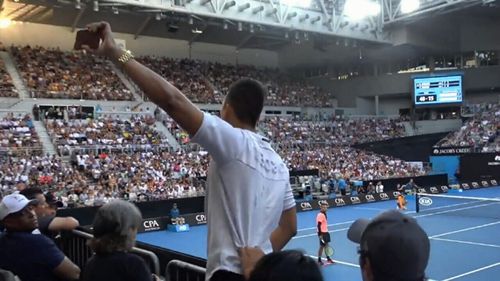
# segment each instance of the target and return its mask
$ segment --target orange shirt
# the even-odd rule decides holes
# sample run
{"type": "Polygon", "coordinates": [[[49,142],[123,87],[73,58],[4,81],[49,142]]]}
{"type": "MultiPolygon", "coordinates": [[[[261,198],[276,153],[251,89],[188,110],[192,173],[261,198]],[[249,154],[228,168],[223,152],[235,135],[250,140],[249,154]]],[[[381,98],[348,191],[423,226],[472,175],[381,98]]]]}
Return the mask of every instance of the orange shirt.
{"type": "Polygon", "coordinates": [[[400,206],[404,206],[406,203],[406,201],[403,195],[399,195],[397,201],[398,199],[398,203],[400,206]]]}
{"type": "Polygon", "coordinates": [[[324,233],[328,232],[327,220],[325,214],[324,215],[321,211],[317,216],[316,221],[317,223],[321,223],[320,229],[322,233],[324,233]]]}

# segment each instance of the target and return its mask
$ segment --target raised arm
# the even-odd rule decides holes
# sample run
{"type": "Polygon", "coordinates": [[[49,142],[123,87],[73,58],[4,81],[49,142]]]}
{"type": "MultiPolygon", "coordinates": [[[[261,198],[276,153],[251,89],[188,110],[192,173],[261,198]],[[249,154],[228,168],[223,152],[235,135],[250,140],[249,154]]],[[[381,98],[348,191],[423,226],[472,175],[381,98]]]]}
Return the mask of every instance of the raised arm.
{"type": "MultiPolygon", "coordinates": [[[[164,110],[185,130],[192,136],[196,134],[202,123],[203,119],[203,113],[181,92],[175,87],[159,75],[141,64],[132,58],[127,60],[124,64],[117,60],[124,55],[125,51],[120,49],[116,44],[114,40],[110,25],[106,22],[100,22],[88,25],[89,30],[98,34],[102,41],[100,46],[96,53],[107,57],[121,64],[125,73],[131,78],[150,99],[164,110]]],[[[84,49],[91,51],[88,47],[84,49]]]]}

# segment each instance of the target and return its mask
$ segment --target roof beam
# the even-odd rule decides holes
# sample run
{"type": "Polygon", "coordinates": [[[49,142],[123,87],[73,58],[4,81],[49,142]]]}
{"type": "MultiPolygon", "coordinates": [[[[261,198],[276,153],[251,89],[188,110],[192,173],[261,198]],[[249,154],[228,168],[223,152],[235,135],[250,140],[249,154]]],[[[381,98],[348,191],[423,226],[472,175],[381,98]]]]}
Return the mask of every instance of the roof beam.
{"type": "Polygon", "coordinates": [[[40,9],[39,9],[33,13],[27,16],[25,20],[28,21],[32,20],[33,19],[37,16],[51,9],[49,7],[45,7],[39,6],[40,9]]]}
{"type": "Polygon", "coordinates": [[[29,5],[27,4],[23,4],[23,5],[13,10],[8,14],[5,17],[7,18],[12,15],[23,9],[29,5]]]}
{"type": "Polygon", "coordinates": [[[150,14],[149,16],[147,16],[139,27],[134,35],[134,39],[137,39],[141,33],[142,33],[149,23],[151,21],[152,17],[150,14]]]}
{"type": "Polygon", "coordinates": [[[34,6],[27,9],[27,10],[13,19],[13,21],[20,21],[27,15],[33,11],[38,8],[38,6],[34,6]]]}
{"type": "Polygon", "coordinates": [[[243,40],[237,45],[236,50],[237,50],[241,49],[250,39],[254,37],[254,35],[252,34],[250,34],[243,38],[243,40]]]}
{"type": "Polygon", "coordinates": [[[86,6],[83,6],[82,4],[82,6],[75,18],[72,24],[71,28],[71,32],[75,32],[76,28],[77,25],[84,13],[86,8],[86,6]]]}

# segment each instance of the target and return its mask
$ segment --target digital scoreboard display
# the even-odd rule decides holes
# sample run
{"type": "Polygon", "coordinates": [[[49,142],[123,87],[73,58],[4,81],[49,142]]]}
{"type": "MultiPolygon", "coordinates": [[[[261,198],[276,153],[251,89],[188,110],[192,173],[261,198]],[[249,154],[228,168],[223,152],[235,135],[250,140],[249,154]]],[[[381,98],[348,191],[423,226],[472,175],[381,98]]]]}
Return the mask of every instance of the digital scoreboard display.
{"type": "Polygon", "coordinates": [[[442,76],[419,78],[414,78],[413,82],[414,86],[414,104],[417,106],[430,105],[453,104],[462,103],[463,99],[462,75],[454,75],[452,76],[442,76]]]}

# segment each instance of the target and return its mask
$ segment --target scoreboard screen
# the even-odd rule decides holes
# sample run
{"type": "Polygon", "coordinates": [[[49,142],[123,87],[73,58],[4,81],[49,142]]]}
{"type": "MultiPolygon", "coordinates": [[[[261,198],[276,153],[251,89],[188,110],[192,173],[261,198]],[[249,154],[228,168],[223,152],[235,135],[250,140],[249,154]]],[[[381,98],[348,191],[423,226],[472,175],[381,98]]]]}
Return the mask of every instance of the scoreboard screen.
{"type": "Polygon", "coordinates": [[[414,104],[417,106],[431,105],[452,104],[462,103],[463,99],[462,75],[454,75],[452,76],[442,76],[419,78],[414,78],[413,82],[414,86],[414,104]]]}

